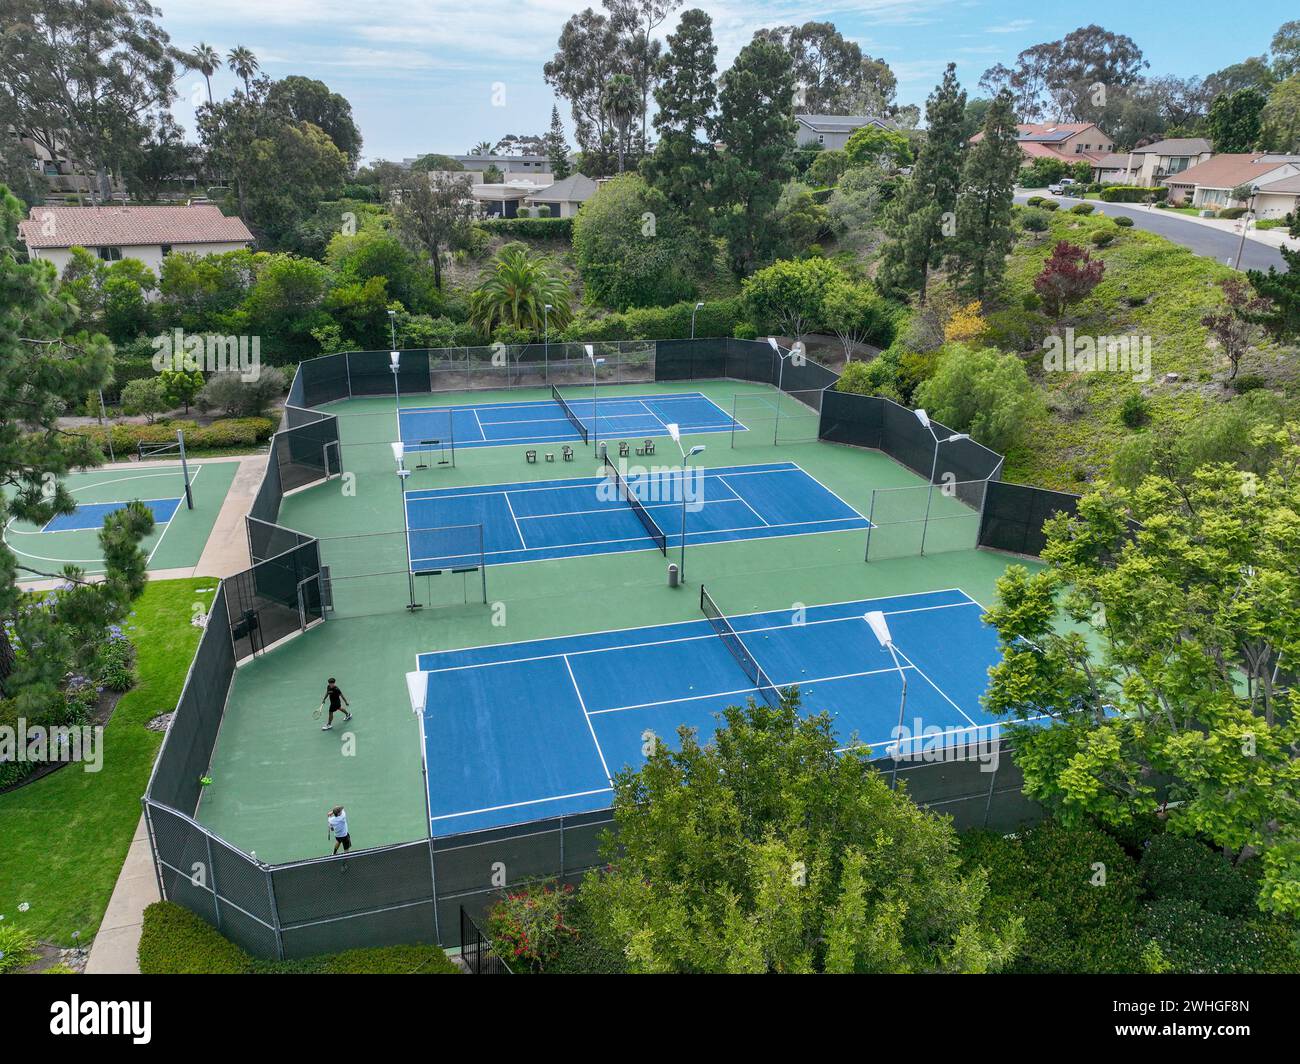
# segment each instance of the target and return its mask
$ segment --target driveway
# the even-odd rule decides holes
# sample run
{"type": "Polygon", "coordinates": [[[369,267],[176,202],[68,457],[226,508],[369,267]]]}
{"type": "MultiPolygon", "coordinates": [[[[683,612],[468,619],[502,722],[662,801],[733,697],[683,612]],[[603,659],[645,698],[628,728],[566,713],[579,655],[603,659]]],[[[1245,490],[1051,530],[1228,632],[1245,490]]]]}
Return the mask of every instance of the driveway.
{"type": "MultiPolygon", "coordinates": [[[[1235,264],[1241,234],[1206,225],[1182,214],[1141,206],[1088,200],[1098,211],[1112,217],[1123,214],[1133,218],[1134,226],[1157,234],[1202,256],[1216,258],[1220,263],[1235,264]]],[[[1286,272],[1286,264],[1277,248],[1247,236],[1242,256],[1245,269],[1267,270],[1271,265],[1286,272]]],[[[1068,196],[1051,196],[1062,203],[1061,209],[1065,210],[1082,201],[1068,196]]],[[[1028,197],[1043,192],[1017,191],[1014,198],[1017,203],[1024,204],[1028,197]]]]}

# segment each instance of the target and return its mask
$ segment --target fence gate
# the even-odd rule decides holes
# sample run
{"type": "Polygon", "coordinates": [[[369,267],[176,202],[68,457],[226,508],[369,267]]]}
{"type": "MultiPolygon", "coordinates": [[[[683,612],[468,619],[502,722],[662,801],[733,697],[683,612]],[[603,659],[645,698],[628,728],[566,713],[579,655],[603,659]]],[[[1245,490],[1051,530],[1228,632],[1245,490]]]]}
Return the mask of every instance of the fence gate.
{"type": "Polygon", "coordinates": [[[297,587],[297,594],[300,625],[304,632],[313,624],[324,619],[325,615],[324,604],[324,595],[322,587],[322,574],[318,572],[300,581],[297,587]]]}
{"type": "Polygon", "coordinates": [[[341,455],[341,444],[337,439],[323,444],[323,463],[326,479],[330,479],[341,475],[343,470],[341,455]]]}

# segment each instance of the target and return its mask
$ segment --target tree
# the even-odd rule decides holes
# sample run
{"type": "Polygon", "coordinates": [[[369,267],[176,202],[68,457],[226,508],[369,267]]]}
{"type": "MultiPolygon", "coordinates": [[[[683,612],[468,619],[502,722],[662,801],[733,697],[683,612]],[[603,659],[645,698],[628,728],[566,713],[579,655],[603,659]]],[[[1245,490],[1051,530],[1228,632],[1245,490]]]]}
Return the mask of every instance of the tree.
{"type": "Polygon", "coordinates": [[[254,381],[243,381],[238,371],[225,371],[214,374],[208,381],[198,397],[199,404],[205,409],[219,409],[229,416],[261,417],[274,400],[285,393],[285,383],[282,371],[275,367],[263,367],[254,381]]]}
{"type": "Polygon", "coordinates": [[[625,165],[625,159],[629,145],[629,129],[636,112],[637,101],[637,92],[636,85],[631,76],[624,74],[615,74],[606,84],[602,93],[602,104],[608,112],[611,123],[617,134],[618,173],[623,174],[625,165]]]}
{"type": "Polygon", "coordinates": [[[1218,96],[1211,106],[1207,120],[1206,131],[1216,153],[1244,153],[1254,150],[1259,140],[1262,126],[1261,114],[1266,104],[1266,97],[1255,89],[1242,89],[1232,93],[1218,96]]]}
{"type": "Polygon", "coordinates": [[[840,150],[818,152],[807,169],[806,178],[816,187],[827,187],[835,185],[843,174],[852,164],[846,153],[840,150]]]}
{"type": "Polygon", "coordinates": [[[981,301],[1001,281],[1007,256],[1014,242],[1013,215],[1013,191],[1021,160],[1017,126],[1010,93],[1003,91],[987,110],[980,140],[972,146],[965,161],[956,212],[955,271],[965,292],[981,301]]]}
{"type": "Polygon", "coordinates": [[[197,151],[184,141],[184,132],[169,113],[163,112],[156,118],[134,152],[125,161],[122,175],[130,192],[138,200],[156,200],[168,183],[182,179],[197,168],[197,151]]]}
{"type": "Polygon", "coordinates": [[[444,174],[413,174],[405,184],[393,208],[401,238],[408,248],[425,256],[433,267],[436,288],[442,288],[442,258],[444,254],[462,245],[468,238],[473,216],[473,204],[469,178],[444,174]]]}
{"type": "Polygon", "coordinates": [[[158,12],[145,0],[100,0],[92,5],[79,0],[7,0],[0,42],[0,123],[35,141],[56,160],[68,160],[76,170],[95,176],[92,195],[105,202],[111,195],[110,175],[119,170],[138,144],[145,116],[167,108],[174,97],[175,63],[166,35],[154,20],[158,12]]]}
{"type": "MultiPolygon", "coordinates": [[[[41,527],[57,515],[73,513],[77,503],[61,478],[71,470],[99,465],[104,459],[89,437],[63,431],[57,422],[110,380],[111,345],[104,336],[72,329],[77,312],[58,286],[49,263],[17,260],[17,225],[24,214],[18,201],[0,186],[0,346],[0,504],[0,517],[7,528],[16,519],[41,527]]],[[[6,543],[0,541],[0,693],[15,700],[18,715],[37,719],[63,705],[62,691],[70,673],[88,672],[107,638],[107,626],[121,621],[145,584],[145,559],[137,544],[153,527],[152,515],[136,504],[107,517],[99,539],[106,569],[100,582],[88,582],[82,569],[72,563],[55,573],[20,564],[6,543]],[[62,579],[63,587],[32,602],[16,584],[21,579],[62,579]]]]}
{"type": "Polygon", "coordinates": [[[799,94],[798,109],[802,113],[864,114],[883,117],[889,113],[896,87],[896,77],[885,62],[863,54],[859,45],[843,36],[831,22],[810,22],[798,26],[785,26],[758,31],[753,38],[777,44],[789,53],[799,94]]]}
{"type": "Polygon", "coordinates": [[[1044,310],[1051,318],[1059,320],[1068,308],[1087,297],[1101,280],[1105,270],[1104,262],[1092,260],[1088,252],[1082,248],[1067,241],[1060,241],[1056,245],[1033,283],[1035,290],[1042,300],[1044,310]]]}
{"type": "Polygon", "coordinates": [[[1293,795],[1298,751],[1292,679],[1283,662],[1300,640],[1300,531],[1294,518],[1299,505],[1300,427],[1292,423],[1276,434],[1281,456],[1264,476],[1250,477],[1228,464],[1201,465],[1184,483],[1154,474],[1130,490],[1103,485],[1080,500],[1076,515],[1059,515],[1047,522],[1046,568],[1034,575],[1015,565],[998,581],[998,600],[987,616],[999,634],[1003,660],[991,670],[987,707],[1014,720],[1048,718],[1052,727],[1012,728],[1026,791],[1071,824],[1088,817],[1113,825],[1129,825],[1158,811],[1174,834],[1205,836],[1243,863],[1259,856],[1259,907],[1294,917],[1300,910],[1300,814],[1293,795]],[[1056,619],[1062,612],[1072,625],[1058,628],[1056,619]]]}
{"type": "Polygon", "coordinates": [[[557,182],[568,177],[572,173],[569,155],[569,149],[557,106],[553,106],[549,131],[545,138],[546,153],[552,174],[557,182]]]}
{"type": "Polygon", "coordinates": [[[178,58],[190,69],[199,71],[204,75],[209,105],[213,104],[213,99],[210,80],[211,76],[222,66],[222,61],[216,49],[204,42],[200,42],[193,50],[187,53],[179,53],[178,58]]]}
{"type": "Polygon", "coordinates": [[[362,137],[353,119],[351,105],[342,95],[333,92],[321,81],[301,76],[293,75],[270,85],[266,100],[267,107],[289,123],[298,124],[308,123],[324,131],[338,149],[350,161],[349,169],[361,155],[362,137]]]}
{"type": "Polygon", "coordinates": [[[714,125],[714,138],[726,146],[714,171],[711,190],[717,210],[718,228],[726,239],[731,267],[737,276],[745,276],[769,256],[775,237],[769,224],[783,185],[792,172],[789,148],[796,130],[792,110],[794,79],[789,56],[779,45],[756,39],[741,50],[731,68],[722,76],[718,117],[714,125]]]}
{"type": "Polygon", "coordinates": [[[886,215],[886,231],[891,238],[883,250],[879,278],[885,293],[917,291],[924,305],[929,272],[943,259],[944,243],[955,217],[965,142],[962,135],[966,95],[957,83],[955,64],[949,63],[941,83],[928,98],[926,107],[928,134],[911,176],[886,215]]]}
{"type": "Polygon", "coordinates": [[[241,45],[231,49],[227,57],[228,68],[243,82],[246,93],[250,91],[250,79],[260,71],[260,65],[254,53],[248,48],[241,45]]]}
{"type": "Polygon", "coordinates": [[[1272,70],[1276,78],[1280,81],[1288,79],[1300,73],[1300,20],[1289,20],[1281,25],[1271,39],[1270,48],[1272,59],[1272,70]]]}
{"type": "Polygon", "coordinates": [[[685,727],[678,733],[679,752],[658,741],[640,772],[623,771],[614,779],[618,850],[610,848],[608,868],[588,874],[580,892],[597,936],[636,972],[796,973],[988,972],[1009,962],[1022,938],[1019,919],[985,920],[986,872],[960,873],[952,827],[891,788],[859,744],[839,753],[829,716],[802,714],[796,692],[776,708],[753,704],[723,709],[721,727],[707,746],[685,727]]]}
{"type": "Polygon", "coordinates": [[[996,451],[1004,452],[1019,439],[1036,406],[1035,394],[1022,361],[1014,354],[1000,352],[995,348],[975,349],[953,342],[942,348],[932,376],[920,384],[915,393],[915,404],[927,410],[932,418],[959,432],[968,432],[975,440],[996,451]]]}
{"type": "Polygon", "coordinates": [[[874,125],[868,125],[854,131],[842,149],[850,167],[874,166],[886,172],[891,172],[912,163],[913,155],[909,139],[899,132],[874,125]]]}
{"type": "Polygon", "coordinates": [[[166,412],[169,406],[162,386],[158,377],[150,377],[128,381],[121,390],[121,404],[124,412],[129,416],[144,415],[147,423],[153,424],[158,414],[166,412]]]}
{"type": "Polygon", "coordinates": [[[824,298],[828,290],[843,277],[839,269],[824,258],[782,260],[756,272],[744,282],[743,293],[746,304],[755,322],[774,326],[797,342],[802,342],[803,336],[822,320],[824,298]]]}
{"type": "Polygon", "coordinates": [[[648,143],[649,100],[660,73],[661,43],[652,38],[653,32],[681,4],[683,0],[601,0],[610,14],[612,23],[625,39],[623,47],[628,58],[627,67],[630,71],[639,97],[640,128],[639,151],[643,153],[648,143]]]}
{"type": "Polygon", "coordinates": [[[158,379],[164,401],[171,407],[182,405],[185,413],[189,413],[190,405],[202,390],[205,384],[205,378],[203,372],[199,370],[188,372],[179,365],[174,368],[160,370],[158,379]]]}
{"type": "Polygon", "coordinates": [[[252,169],[243,177],[249,224],[265,233],[273,243],[284,239],[321,201],[339,198],[350,166],[348,158],[324,130],[308,122],[276,124],[249,144],[248,159],[252,169]]]}
{"type": "Polygon", "coordinates": [[[1267,95],[1276,79],[1265,56],[1250,57],[1239,63],[1228,66],[1206,78],[1206,89],[1211,99],[1221,95],[1229,95],[1246,88],[1254,89],[1262,94],[1267,95]]]}
{"type": "Polygon", "coordinates": [[[660,64],[660,85],[655,89],[656,112],[653,124],[659,139],[653,154],[642,162],[642,171],[648,182],[698,225],[704,226],[707,216],[706,186],[714,155],[711,143],[701,139],[711,123],[716,99],[716,46],[713,39],[711,18],[700,9],[684,11],[674,34],[667,35],[668,50],[660,64]]]}
{"type": "Polygon", "coordinates": [[[1290,154],[1300,149],[1300,73],[1278,84],[1272,91],[1260,116],[1265,139],[1270,149],[1290,154]]]}
{"type": "Polygon", "coordinates": [[[694,296],[697,274],[708,264],[712,249],[705,234],[637,174],[628,174],[604,182],[575,218],[573,229],[574,257],[590,301],[619,310],[645,306],[667,306],[694,296]]]}
{"type": "Polygon", "coordinates": [[[827,285],[821,300],[821,318],[825,325],[832,330],[841,342],[846,365],[852,362],[855,351],[876,333],[884,313],[879,297],[873,286],[868,283],[851,281],[844,276],[827,285]]]}
{"type": "Polygon", "coordinates": [[[577,143],[582,151],[582,169],[589,176],[608,175],[614,138],[608,111],[603,104],[603,91],[611,76],[626,70],[628,62],[620,25],[613,24],[610,19],[588,8],[568,19],[561,32],[557,52],[544,66],[544,78],[560,96],[570,102],[577,143]]]}
{"type": "Polygon", "coordinates": [[[492,154],[492,146],[490,142],[485,140],[481,140],[473,145],[468,154],[476,156],[486,156],[492,154]]]}
{"type": "Polygon", "coordinates": [[[1218,341],[1223,354],[1228,359],[1231,369],[1229,380],[1235,378],[1242,358],[1258,340],[1261,330],[1257,321],[1271,310],[1271,302],[1255,295],[1247,281],[1236,275],[1218,282],[1225,295],[1225,303],[1222,308],[1202,318],[1201,322],[1218,341]]]}
{"type": "MultiPolygon", "coordinates": [[[[1270,301],[1272,308],[1258,319],[1276,339],[1286,342],[1300,336],[1300,250],[1283,246],[1278,249],[1288,268],[1282,271],[1270,266],[1267,273],[1253,270],[1246,272],[1252,286],[1260,296],[1270,301]]],[[[1297,226],[1292,225],[1293,235],[1297,226]]]]}
{"type": "Polygon", "coordinates": [[[483,272],[479,283],[470,295],[470,322],[489,336],[500,326],[539,334],[547,323],[561,329],[571,318],[569,287],[548,257],[534,254],[524,244],[512,243],[502,247],[483,272]]]}

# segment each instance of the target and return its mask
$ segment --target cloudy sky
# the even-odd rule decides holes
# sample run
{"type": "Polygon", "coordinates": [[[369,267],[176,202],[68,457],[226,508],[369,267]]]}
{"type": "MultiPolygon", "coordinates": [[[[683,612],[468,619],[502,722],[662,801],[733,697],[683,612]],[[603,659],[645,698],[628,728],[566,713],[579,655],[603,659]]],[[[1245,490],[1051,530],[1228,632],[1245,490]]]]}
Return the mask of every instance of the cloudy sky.
{"type": "MultiPolygon", "coordinates": [[[[266,73],[277,78],[296,73],[319,79],[350,100],[364,139],[364,157],[400,159],[431,151],[462,153],[481,138],[494,142],[506,134],[540,133],[548,126],[553,94],[541,75],[565,21],[583,6],[573,0],[312,0],[154,0],[173,43],[187,49],[202,40],[224,53],[239,43],[254,49],[266,73]],[[504,100],[493,100],[496,84],[504,85],[504,100]]],[[[1170,1],[1092,0],[1087,4],[1013,3],[1008,0],[831,0],[827,3],[769,0],[692,3],[712,15],[722,70],[759,27],[829,20],[870,54],[885,59],[899,77],[899,102],[922,103],[948,61],[955,61],[965,86],[973,90],[983,70],[997,61],[1009,62],[1026,46],[1060,37],[1088,20],[1135,38],[1156,73],[1204,74],[1265,50],[1276,27],[1296,14],[1291,0],[1258,0],[1242,8],[1250,17],[1170,1]]],[[[201,75],[184,74],[177,118],[192,130],[193,107],[205,99],[201,75]]],[[[226,95],[236,82],[224,68],[214,79],[213,94],[226,95]]],[[[661,35],[675,24],[680,8],[660,31],[661,35]]]]}

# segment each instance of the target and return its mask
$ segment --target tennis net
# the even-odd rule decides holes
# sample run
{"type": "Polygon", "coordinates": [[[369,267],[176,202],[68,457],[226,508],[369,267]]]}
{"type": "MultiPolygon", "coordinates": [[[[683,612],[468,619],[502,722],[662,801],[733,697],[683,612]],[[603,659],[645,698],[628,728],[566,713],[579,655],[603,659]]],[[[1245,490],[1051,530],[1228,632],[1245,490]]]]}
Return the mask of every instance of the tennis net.
{"type": "Polygon", "coordinates": [[[718,635],[736,659],[763,699],[773,708],[779,708],[781,697],[779,692],[744,644],[737,632],[702,585],[700,599],[700,608],[712,625],[718,635]]]}
{"type": "Polygon", "coordinates": [[[666,556],[667,550],[667,536],[653,519],[649,512],[628,485],[606,452],[604,459],[606,475],[616,483],[621,498],[628,503],[662,553],[666,556]]]}
{"type": "Polygon", "coordinates": [[[587,428],[564,399],[556,386],[552,384],[551,388],[554,401],[559,404],[579,435],[584,444],[589,444],[589,433],[587,428]]]}

